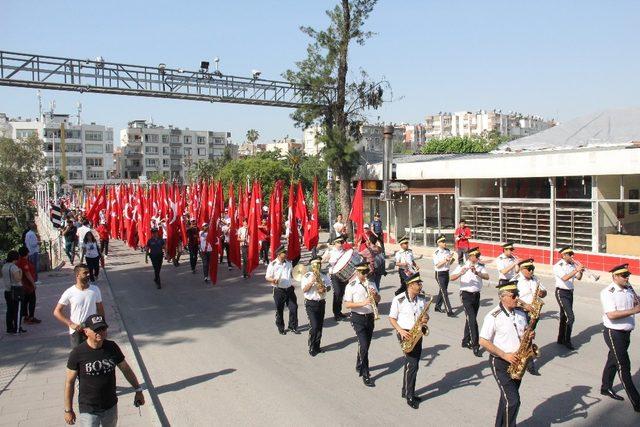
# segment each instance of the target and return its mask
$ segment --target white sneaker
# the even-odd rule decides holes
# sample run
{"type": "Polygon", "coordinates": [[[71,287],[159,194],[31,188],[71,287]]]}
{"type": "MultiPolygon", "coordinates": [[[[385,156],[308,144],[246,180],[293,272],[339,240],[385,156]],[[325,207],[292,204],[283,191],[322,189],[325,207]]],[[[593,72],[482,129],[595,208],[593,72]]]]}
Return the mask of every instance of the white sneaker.
{"type": "Polygon", "coordinates": [[[231,271],[232,269],[232,267],[228,267],[228,270],[231,271]]]}
{"type": "Polygon", "coordinates": [[[208,276],[207,278],[206,276],[204,279],[204,282],[208,282],[209,280],[208,276]]]}
{"type": "Polygon", "coordinates": [[[38,280],[33,283],[37,286],[39,286],[43,283],[42,282],[38,280]]]}

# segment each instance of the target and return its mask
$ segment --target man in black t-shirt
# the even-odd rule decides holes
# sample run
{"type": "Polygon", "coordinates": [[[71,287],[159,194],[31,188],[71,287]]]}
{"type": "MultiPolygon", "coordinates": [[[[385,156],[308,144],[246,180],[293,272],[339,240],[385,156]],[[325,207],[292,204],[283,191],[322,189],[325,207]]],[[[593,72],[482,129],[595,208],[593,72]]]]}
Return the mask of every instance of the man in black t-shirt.
{"type": "Polygon", "coordinates": [[[122,352],[116,343],[106,339],[107,331],[107,325],[102,315],[95,314],[88,317],[83,324],[84,330],[87,340],[73,349],[68,357],[64,399],[65,405],[65,423],[74,425],[76,417],[73,407],[73,399],[76,377],[79,381],[79,392],[78,396],[79,410],[78,420],[80,425],[109,427],[117,425],[117,404],[115,367],[119,368],[127,380],[135,390],[134,405],[139,406],[144,404],[144,397],[136,376],[128,365],[122,352]]]}
{"type": "Polygon", "coordinates": [[[72,218],[68,218],[66,225],[61,231],[61,233],[64,237],[65,243],[65,251],[70,261],[72,265],[75,257],[75,250],[77,235],[77,229],[73,222],[72,218]]]}

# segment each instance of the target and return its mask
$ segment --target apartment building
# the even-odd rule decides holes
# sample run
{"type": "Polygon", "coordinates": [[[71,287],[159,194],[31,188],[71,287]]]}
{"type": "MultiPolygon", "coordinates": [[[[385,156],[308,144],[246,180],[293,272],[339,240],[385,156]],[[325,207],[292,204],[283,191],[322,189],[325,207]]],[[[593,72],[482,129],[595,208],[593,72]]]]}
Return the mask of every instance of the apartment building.
{"type": "Polygon", "coordinates": [[[525,115],[515,112],[504,113],[500,110],[489,111],[481,110],[476,112],[462,111],[463,112],[445,113],[441,112],[436,115],[428,115],[425,120],[425,135],[427,139],[455,136],[479,136],[495,130],[502,134],[517,137],[529,136],[552,127],[556,124],[553,120],[546,120],[539,116],[531,115],[525,115]]]}
{"type": "Polygon", "coordinates": [[[72,123],[68,114],[57,114],[53,112],[46,112],[38,119],[25,119],[21,118],[9,119],[5,114],[0,114],[0,132],[6,136],[18,140],[35,135],[44,142],[43,152],[46,160],[45,172],[61,174],[64,172],[66,183],[74,187],[99,184],[113,177],[114,164],[113,159],[113,128],[94,123],[86,124],[72,123]],[[64,142],[62,137],[64,132],[64,142]]]}
{"type": "MultiPolygon", "coordinates": [[[[382,153],[383,149],[384,136],[383,132],[385,124],[370,124],[366,123],[361,125],[360,130],[361,135],[359,140],[356,144],[356,148],[362,152],[371,152],[382,153]]],[[[316,155],[320,153],[324,145],[319,139],[321,128],[315,125],[305,129],[303,133],[303,141],[302,143],[304,152],[308,155],[316,155]]],[[[392,138],[394,146],[404,146],[405,136],[405,125],[394,125],[394,133],[392,138]]]]}
{"type": "Polygon", "coordinates": [[[128,123],[127,128],[120,131],[120,138],[121,148],[118,154],[116,176],[122,179],[146,179],[157,173],[164,175],[168,179],[187,180],[188,170],[200,160],[208,160],[223,157],[227,148],[234,159],[238,155],[237,146],[230,143],[231,133],[201,130],[180,129],[171,125],[167,127],[156,125],[145,120],[135,120],[128,123]]]}

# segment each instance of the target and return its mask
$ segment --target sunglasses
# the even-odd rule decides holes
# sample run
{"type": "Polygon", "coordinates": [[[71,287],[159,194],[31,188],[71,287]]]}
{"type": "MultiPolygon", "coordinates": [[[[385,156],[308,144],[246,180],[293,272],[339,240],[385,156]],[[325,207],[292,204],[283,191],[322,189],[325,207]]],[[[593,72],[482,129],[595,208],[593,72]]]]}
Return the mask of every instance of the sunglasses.
{"type": "Polygon", "coordinates": [[[627,272],[625,273],[620,274],[620,276],[622,276],[624,278],[629,278],[631,274],[627,272]]]}
{"type": "Polygon", "coordinates": [[[529,266],[524,268],[529,271],[534,271],[535,269],[535,267],[533,266],[529,266]]]}
{"type": "Polygon", "coordinates": [[[511,299],[515,299],[519,296],[518,295],[517,293],[513,293],[511,292],[507,294],[511,299]]]}
{"type": "Polygon", "coordinates": [[[107,329],[107,327],[102,327],[95,329],[94,332],[97,333],[101,333],[106,331],[107,329]]]}

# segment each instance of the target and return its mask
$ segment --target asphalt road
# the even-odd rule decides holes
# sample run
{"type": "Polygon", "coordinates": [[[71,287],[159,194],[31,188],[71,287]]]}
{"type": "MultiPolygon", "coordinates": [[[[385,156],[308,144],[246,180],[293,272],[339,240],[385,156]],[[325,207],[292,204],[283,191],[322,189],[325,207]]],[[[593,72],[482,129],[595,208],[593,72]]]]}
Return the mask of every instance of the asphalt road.
{"type": "MultiPolygon", "coordinates": [[[[200,263],[197,276],[191,273],[186,255],[178,267],[165,263],[162,270],[163,289],[155,289],[151,264],[145,265],[143,255],[114,242],[108,262],[108,274],[120,312],[149,373],[160,417],[174,425],[356,425],[493,425],[500,392],[491,373],[487,356],[479,358],[460,346],[465,321],[455,283],[450,284],[451,300],[458,313],[455,319],[431,312],[430,335],[425,340],[416,387],[423,400],[418,410],[410,409],[401,397],[403,356],[386,315],[398,281],[397,273],[391,273],[382,280],[381,318],[377,323],[370,351],[370,366],[377,387],[370,389],[363,385],[354,369],[357,347],[353,330],[348,322],[334,322],[328,303],[322,345],[326,352],[312,359],[307,352],[307,318],[298,287],[299,315],[302,334],[281,336],[276,331],[271,290],[263,279],[265,267],[261,265],[251,278],[243,280],[239,270],[227,271],[226,264],[221,266],[216,287],[203,282],[200,263]]],[[[586,283],[578,285],[574,305],[577,317],[573,341],[578,350],[571,352],[555,343],[558,326],[558,304],[550,293],[535,338],[542,354],[537,362],[542,377],[525,376],[521,389],[522,404],[518,418],[521,426],[570,425],[638,425],[640,418],[627,401],[620,403],[599,395],[600,379],[607,352],[602,336],[601,313],[598,294],[608,279],[604,276],[601,284],[586,283]]],[[[640,387],[640,337],[634,331],[630,353],[635,382],[640,387]]],[[[483,289],[479,321],[497,302],[494,280],[483,289]]],[[[426,292],[436,293],[431,259],[420,260],[426,292]]],[[[542,283],[553,291],[553,283],[549,277],[542,277],[542,283]]],[[[622,388],[616,379],[616,390],[622,388]]]]}

